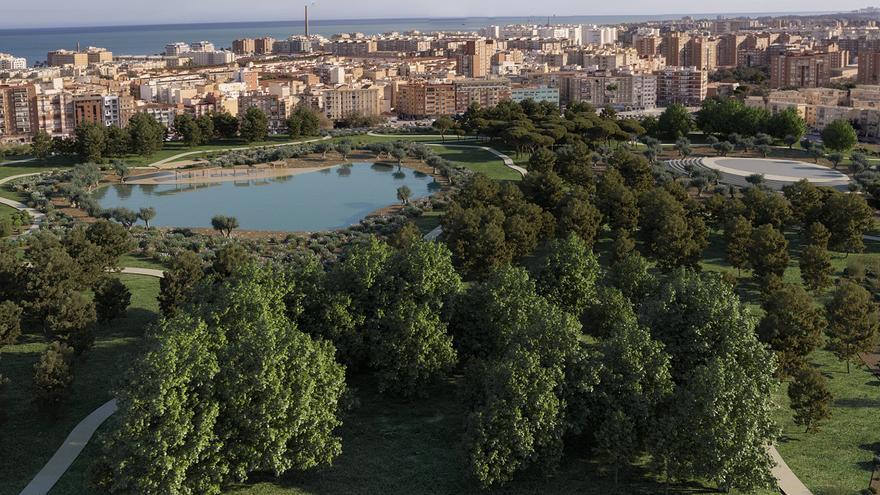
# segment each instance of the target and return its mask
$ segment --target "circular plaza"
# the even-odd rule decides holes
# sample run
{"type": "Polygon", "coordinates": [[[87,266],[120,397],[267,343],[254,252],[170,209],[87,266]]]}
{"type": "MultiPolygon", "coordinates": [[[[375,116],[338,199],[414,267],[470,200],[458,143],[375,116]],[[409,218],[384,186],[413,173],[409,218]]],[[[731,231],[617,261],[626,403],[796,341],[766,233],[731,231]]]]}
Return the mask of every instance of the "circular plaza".
{"type": "Polygon", "coordinates": [[[670,161],[666,164],[672,171],[689,174],[691,170],[702,168],[715,170],[720,174],[722,183],[740,186],[748,186],[747,177],[758,174],[765,176],[765,184],[775,189],[780,189],[786,185],[805,179],[818,186],[824,186],[845,190],[850,181],[846,175],[836,170],[816,164],[793,160],[772,158],[732,157],[696,157],[670,161]]]}

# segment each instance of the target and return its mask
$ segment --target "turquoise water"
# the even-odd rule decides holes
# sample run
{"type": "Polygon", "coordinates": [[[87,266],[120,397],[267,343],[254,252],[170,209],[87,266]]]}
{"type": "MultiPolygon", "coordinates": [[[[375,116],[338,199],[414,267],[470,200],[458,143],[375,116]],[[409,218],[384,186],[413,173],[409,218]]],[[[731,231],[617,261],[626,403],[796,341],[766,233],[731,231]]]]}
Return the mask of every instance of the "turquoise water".
{"type": "Polygon", "coordinates": [[[156,208],[157,217],[150,222],[151,226],[176,227],[211,227],[211,218],[218,214],[236,217],[241,229],[276,231],[323,231],[353,225],[375,210],[397,202],[397,189],[404,184],[412,191],[412,199],[424,197],[440,188],[432,177],[409,169],[377,164],[356,163],[293,176],[194,184],[114,185],[97,190],[95,197],[103,208],[125,207],[136,211],[143,206],[156,208]]]}

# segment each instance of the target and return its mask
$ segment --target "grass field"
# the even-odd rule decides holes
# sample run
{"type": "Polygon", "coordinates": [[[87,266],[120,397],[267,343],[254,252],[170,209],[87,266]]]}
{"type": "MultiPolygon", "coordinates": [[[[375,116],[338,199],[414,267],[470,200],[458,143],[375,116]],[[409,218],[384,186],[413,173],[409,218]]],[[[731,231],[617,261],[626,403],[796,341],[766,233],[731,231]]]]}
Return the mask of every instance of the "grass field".
{"type": "MultiPolygon", "coordinates": [[[[145,327],[156,319],[158,310],[157,297],[159,284],[156,278],[128,275],[118,275],[132,292],[132,303],[125,317],[107,326],[98,326],[94,349],[75,362],[74,381],[69,401],[56,411],[47,412],[31,403],[33,367],[46,347],[45,337],[38,334],[24,334],[17,344],[3,349],[0,359],[0,371],[11,380],[0,394],[4,418],[0,457],[0,495],[13,495],[18,493],[40,469],[56,450],[73,427],[93,410],[111,398],[115,382],[130,365],[132,357],[141,352],[141,339],[145,327]]],[[[82,485],[79,481],[60,493],[82,493],[82,485]]],[[[83,478],[81,473],[70,471],[65,478],[83,478]]]]}

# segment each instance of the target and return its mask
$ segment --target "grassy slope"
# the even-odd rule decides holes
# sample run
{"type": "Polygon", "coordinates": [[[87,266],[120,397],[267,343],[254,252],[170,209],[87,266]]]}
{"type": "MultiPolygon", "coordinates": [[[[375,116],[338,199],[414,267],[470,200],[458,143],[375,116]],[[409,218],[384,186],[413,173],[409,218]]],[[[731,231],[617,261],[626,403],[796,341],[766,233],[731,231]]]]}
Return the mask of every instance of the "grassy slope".
{"type": "MultiPolygon", "coordinates": [[[[33,368],[47,345],[42,335],[28,334],[21,337],[18,344],[3,349],[0,365],[0,371],[11,379],[2,392],[3,411],[6,415],[0,448],[0,495],[16,495],[48,460],[74,426],[97,407],[110,399],[114,382],[130,364],[132,356],[140,352],[140,345],[143,328],[157,317],[158,279],[131,275],[119,275],[132,292],[132,303],[125,318],[116,321],[108,327],[98,327],[95,348],[76,363],[74,384],[69,401],[53,415],[35,407],[31,401],[33,368]]],[[[81,493],[81,483],[77,488],[67,493],[81,493]]],[[[71,472],[66,478],[75,477],[77,473],[71,472]]]]}

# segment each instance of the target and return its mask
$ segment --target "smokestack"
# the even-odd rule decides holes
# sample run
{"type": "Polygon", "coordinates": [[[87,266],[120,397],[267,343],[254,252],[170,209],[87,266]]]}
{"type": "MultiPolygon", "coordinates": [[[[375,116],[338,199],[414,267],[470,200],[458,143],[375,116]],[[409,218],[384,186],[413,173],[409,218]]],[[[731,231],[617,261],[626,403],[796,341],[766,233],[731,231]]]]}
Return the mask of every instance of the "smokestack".
{"type": "Polygon", "coordinates": [[[309,35],[309,22],[308,9],[308,5],[305,5],[305,17],[304,15],[305,23],[305,36],[308,37],[309,35]]]}

